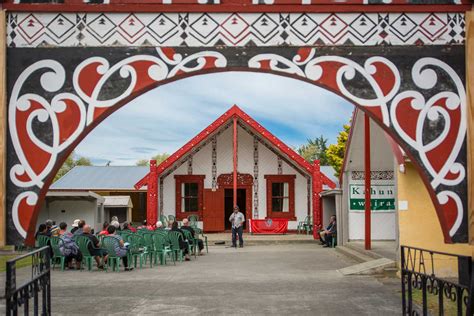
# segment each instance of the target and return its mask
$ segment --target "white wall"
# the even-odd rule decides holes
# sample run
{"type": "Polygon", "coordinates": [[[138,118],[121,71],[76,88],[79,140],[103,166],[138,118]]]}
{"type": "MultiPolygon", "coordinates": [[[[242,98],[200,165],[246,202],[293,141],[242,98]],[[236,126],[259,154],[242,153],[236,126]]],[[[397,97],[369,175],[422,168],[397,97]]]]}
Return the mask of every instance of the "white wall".
{"type": "MultiPolygon", "coordinates": [[[[344,209],[347,215],[348,225],[348,236],[349,240],[360,240],[365,238],[364,212],[355,212],[349,210],[349,194],[348,187],[352,184],[364,184],[364,180],[353,180],[351,176],[351,171],[364,171],[364,112],[358,111],[352,133],[350,148],[346,162],[344,177],[343,203],[345,203],[344,209]]],[[[371,171],[394,171],[394,157],[391,148],[384,132],[378,125],[371,120],[371,171]]],[[[371,216],[372,240],[395,240],[397,232],[396,225],[396,211],[388,212],[372,211],[371,216]]],[[[372,185],[394,185],[396,181],[392,180],[372,180],[372,185]]]]}
{"type": "Polygon", "coordinates": [[[83,219],[96,230],[100,227],[100,223],[96,223],[96,219],[98,206],[96,201],[78,200],[56,200],[52,202],[45,202],[42,207],[38,219],[38,224],[43,223],[48,219],[54,220],[58,226],[60,222],[66,222],[68,225],[68,230],[70,230],[72,224],[75,219],[83,219]],[[65,213],[62,213],[61,210],[65,210],[65,213]]]}
{"type": "MultiPolygon", "coordinates": [[[[396,219],[393,212],[389,213],[378,213],[372,212],[371,217],[371,236],[372,240],[396,240],[396,219]]],[[[363,212],[361,213],[349,212],[349,240],[361,240],[365,239],[365,217],[363,212]]]]}
{"type": "MultiPolygon", "coordinates": [[[[258,189],[259,199],[258,218],[266,218],[266,180],[264,176],[269,174],[273,175],[278,174],[278,161],[277,156],[266,147],[260,143],[258,148],[259,152],[259,166],[258,189]]],[[[298,221],[303,220],[307,214],[307,179],[283,161],[282,165],[283,174],[292,174],[296,175],[295,184],[295,214],[298,220],[289,222],[289,229],[296,229],[298,221]]],[[[224,174],[233,173],[233,132],[232,128],[226,128],[217,138],[217,176],[224,174]]],[[[246,173],[254,176],[253,136],[240,127],[238,129],[238,169],[239,173],[246,173]]],[[[205,175],[204,186],[207,189],[212,187],[212,143],[210,142],[193,156],[193,174],[205,175]]],[[[185,163],[165,178],[163,182],[163,210],[165,215],[171,214],[175,216],[175,182],[174,175],[186,175],[188,171],[187,163],[185,163]]],[[[252,215],[253,213],[253,197],[252,199],[252,215]]]]}

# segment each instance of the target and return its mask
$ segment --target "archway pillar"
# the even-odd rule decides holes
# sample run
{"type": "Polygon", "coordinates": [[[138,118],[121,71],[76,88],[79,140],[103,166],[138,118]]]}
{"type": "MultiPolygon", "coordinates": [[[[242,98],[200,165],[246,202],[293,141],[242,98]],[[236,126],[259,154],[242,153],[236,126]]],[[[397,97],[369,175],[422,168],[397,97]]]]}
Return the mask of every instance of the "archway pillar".
{"type": "Polygon", "coordinates": [[[6,169],[6,126],[3,122],[6,122],[6,68],[6,10],[0,10],[0,36],[1,40],[0,53],[0,121],[3,124],[0,124],[0,204],[1,202],[0,211],[0,247],[5,246],[6,240],[6,194],[7,196],[6,187],[6,178],[7,174],[6,169]]]}
{"type": "MultiPolygon", "coordinates": [[[[470,244],[474,244],[474,167],[474,108],[474,63],[473,59],[474,53],[474,11],[466,12],[466,58],[466,85],[468,114],[467,118],[468,120],[467,124],[468,128],[468,171],[468,203],[469,225],[469,240],[470,244]]],[[[474,256],[474,249],[473,254],[474,256]]]]}

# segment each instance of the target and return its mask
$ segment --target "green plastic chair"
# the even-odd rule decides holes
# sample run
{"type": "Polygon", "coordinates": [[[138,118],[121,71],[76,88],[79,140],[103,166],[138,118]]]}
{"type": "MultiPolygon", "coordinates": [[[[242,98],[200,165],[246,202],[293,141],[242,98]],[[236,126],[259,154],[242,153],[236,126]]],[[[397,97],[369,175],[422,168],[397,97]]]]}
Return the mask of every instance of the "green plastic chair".
{"type": "Polygon", "coordinates": [[[147,254],[147,258],[149,258],[150,262],[150,267],[153,267],[153,259],[156,263],[157,252],[155,248],[153,237],[154,233],[153,232],[143,233],[143,239],[147,254]]]}
{"type": "Polygon", "coordinates": [[[305,225],[308,221],[308,217],[310,216],[306,216],[304,220],[303,221],[299,221],[297,227],[297,234],[299,234],[303,232],[304,230],[305,232],[305,225]]]}
{"type": "Polygon", "coordinates": [[[42,235],[38,235],[37,238],[36,242],[37,248],[41,248],[47,246],[49,246],[50,238],[49,236],[42,235]]]}
{"type": "Polygon", "coordinates": [[[60,263],[61,271],[64,271],[65,267],[65,261],[66,257],[61,253],[60,249],[60,245],[63,241],[58,237],[52,237],[50,238],[46,236],[41,236],[43,237],[47,237],[53,251],[53,255],[51,259],[52,264],[54,269],[57,262],[58,260],[60,263]]]}
{"type": "Polygon", "coordinates": [[[145,262],[146,264],[148,254],[143,236],[137,234],[129,237],[129,242],[130,244],[128,248],[129,250],[129,262],[133,262],[136,269],[137,265],[137,259],[139,259],[140,270],[143,266],[143,262],[145,262]]]}
{"type": "Polygon", "coordinates": [[[171,258],[174,264],[176,264],[174,256],[170,247],[168,244],[168,241],[167,234],[156,233],[154,234],[153,235],[153,239],[157,255],[159,257],[161,265],[166,265],[166,258],[169,257],[171,258]]]}
{"type": "Polygon", "coordinates": [[[194,228],[195,231],[198,237],[200,234],[203,239],[204,245],[205,243],[206,253],[208,253],[208,237],[205,235],[204,234],[202,229],[198,228],[194,228]]]}
{"type": "Polygon", "coordinates": [[[188,245],[188,252],[194,255],[195,259],[196,257],[196,255],[198,246],[198,242],[196,238],[194,238],[191,232],[187,230],[183,229],[182,231],[183,231],[186,241],[187,239],[188,245]]]}
{"type": "Polygon", "coordinates": [[[189,224],[192,228],[197,228],[197,224],[199,220],[199,219],[198,215],[193,215],[195,214],[188,216],[189,224]]]}
{"type": "Polygon", "coordinates": [[[120,269],[120,265],[121,257],[117,255],[116,251],[116,247],[118,247],[119,242],[116,238],[109,236],[105,236],[103,239],[103,247],[107,250],[108,254],[108,258],[106,267],[105,268],[107,272],[109,267],[112,267],[113,271],[117,271],[117,273],[120,269]]]}
{"type": "Polygon", "coordinates": [[[179,242],[182,237],[180,233],[176,231],[169,231],[168,234],[169,239],[172,253],[175,258],[175,260],[183,261],[184,253],[182,249],[180,248],[180,244],[179,242]]]}
{"type": "Polygon", "coordinates": [[[159,219],[162,223],[164,227],[168,227],[169,226],[169,222],[167,217],[164,215],[160,215],[160,219],[159,219]]]}
{"type": "Polygon", "coordinates": [[[75,240],[77,244],[78,245],[83,257],[83,259],[81,263],[81,269],[83,265],[87,265],[88,271],[91,271],[92,269],[93,256],[90,254],[89,247],[88,247],[91,242],[91,241],[88,237],[84,236],[76,236],[75,240]]]}
{"type": "Polygon", "coordinates": [[[313,231],[313,221],[311,216],[307,216],[306,221],[303,227],[306,232],[307,235],[311,234],[313,231]]]}

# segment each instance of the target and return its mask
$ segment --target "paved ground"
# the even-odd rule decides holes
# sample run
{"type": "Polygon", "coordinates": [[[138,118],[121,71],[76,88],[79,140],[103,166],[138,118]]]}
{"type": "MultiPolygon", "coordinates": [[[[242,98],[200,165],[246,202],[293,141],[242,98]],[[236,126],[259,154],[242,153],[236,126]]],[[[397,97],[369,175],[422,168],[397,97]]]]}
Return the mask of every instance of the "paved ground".
{"type": "Polygon", "coordinates": [[[251,246],[241,249],[226,248],[222,246],[211,246],[209,254],[192,261],[129,272],[109,273],[98,271],[89,272],[71,271],[62,272],[54,271],[52,277],[52,296],[53,314],[86,314],[90,315],[107,314],[127,315],[158,314],[181,315],[378,315],[400,315],[401,301],[398,293],[399,283],[395,278],[382,280],[367,276],[342,277],[336,270],[354,263],[333,249],[323,248],[315,244],[288,244],[251,246]]]}

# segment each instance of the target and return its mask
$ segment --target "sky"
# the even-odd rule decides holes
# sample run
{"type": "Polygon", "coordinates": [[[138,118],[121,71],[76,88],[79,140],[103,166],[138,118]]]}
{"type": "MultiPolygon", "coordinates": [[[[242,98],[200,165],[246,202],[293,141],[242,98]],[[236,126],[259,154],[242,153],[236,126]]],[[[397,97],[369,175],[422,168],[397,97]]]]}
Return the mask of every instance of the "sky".
{"type": "Polygon", "coordinates": [[[176,81],[156,88],[136,98],[108,117],[91,132],[74,151],[77,155],[89,158],[94,165],[104,165],[109,161],[114,165],[134,165],[139,159],[148,159],[158,153],[173,153],[235,104],[288,145],[295,148],[306,143],[307,139],[322,136],[328,139],[328,144],[335,143],[337,136],[343,125],[349,121],[354,107],[351,103],[333,93],[303,81],[269,74],[242,72],[227,72],[196,76],[176,81]]]}

